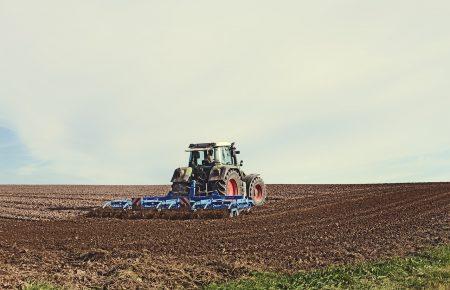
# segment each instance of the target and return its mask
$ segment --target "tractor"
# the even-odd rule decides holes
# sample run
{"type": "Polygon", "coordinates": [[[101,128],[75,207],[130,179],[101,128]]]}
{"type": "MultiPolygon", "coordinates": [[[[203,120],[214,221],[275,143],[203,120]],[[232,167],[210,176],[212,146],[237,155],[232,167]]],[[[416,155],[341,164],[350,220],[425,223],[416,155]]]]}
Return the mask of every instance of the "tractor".
{"type": "Polygon", "coordinates": [[[215,192],[225,196],[243,196],[252,199],[255,205],[261,205],[265,202],[267,194],[265,185],[263,179],[257,174],[245,174],[241,168],[243,165],[243,161],[238,161],[238,156],[241,152],[236,150],[235,143],[221,142],[214,143],[202,143],[190,144],[186,152],[190,152],[188,166],[175,169],[171,180],[172,184],[172,193],[179,196],[185,196],[189,194],[192,181],[195,181],[195,191],[197,195],[208,195],[215,192]]]}

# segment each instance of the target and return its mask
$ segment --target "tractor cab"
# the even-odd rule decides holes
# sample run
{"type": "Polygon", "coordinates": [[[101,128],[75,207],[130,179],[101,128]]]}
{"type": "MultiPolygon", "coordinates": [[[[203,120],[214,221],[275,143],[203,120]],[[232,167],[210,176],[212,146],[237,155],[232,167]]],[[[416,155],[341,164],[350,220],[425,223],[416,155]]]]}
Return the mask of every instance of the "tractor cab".
{"type": "Polygon", "coordinates": [[[234,143],[220,142],[218,143],[210,143],[190,144],[189,149],[185,150],[190,153],[189,163],[188,166],[193,167],[205,166],[210,167],[217,165],[233,165],[237,166],[238,163],[236,155],[240,152],[235,150],[234,143]]]}

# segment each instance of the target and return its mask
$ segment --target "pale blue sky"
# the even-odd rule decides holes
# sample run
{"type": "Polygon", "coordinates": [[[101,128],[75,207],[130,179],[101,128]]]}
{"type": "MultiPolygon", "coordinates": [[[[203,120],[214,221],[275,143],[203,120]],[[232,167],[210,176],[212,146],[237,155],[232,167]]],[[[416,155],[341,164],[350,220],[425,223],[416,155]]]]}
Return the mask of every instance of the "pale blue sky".
{"type": "Polygon", "coordinates": [[[210,1],[0,1],[0,183],[52,183],[135,184],[168,183],[173,169],[186,163],[185,147],[191,142],[237,141],[248,172],[260,172],[268,183],[358,183],[424,181],[450,181],[450,8],[449,1],[210,1]]]}

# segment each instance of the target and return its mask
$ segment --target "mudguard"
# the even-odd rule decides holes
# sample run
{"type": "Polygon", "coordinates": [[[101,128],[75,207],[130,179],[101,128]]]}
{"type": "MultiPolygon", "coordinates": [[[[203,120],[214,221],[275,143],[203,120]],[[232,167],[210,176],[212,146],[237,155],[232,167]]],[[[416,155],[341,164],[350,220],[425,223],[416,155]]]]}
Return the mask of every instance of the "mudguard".
{"type": "Polygon", "coordinates": [[[188,182],[192,174],[192,168],[190,167],[182,167],[175,169],[175,170],[172,177],[171,182],[188,182]]]}

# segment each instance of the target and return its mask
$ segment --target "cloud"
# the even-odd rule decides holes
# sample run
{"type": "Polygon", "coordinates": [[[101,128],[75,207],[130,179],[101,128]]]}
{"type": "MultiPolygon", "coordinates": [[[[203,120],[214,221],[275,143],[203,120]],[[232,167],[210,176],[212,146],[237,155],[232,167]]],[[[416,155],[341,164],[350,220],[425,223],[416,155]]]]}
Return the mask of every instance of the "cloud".
{"type": "Polygon", "coordinates": [[[14,131],[34,161],[21,171],[31,183],[167,183],[173,168],[185,164],[184,147],[191,142],[217,140],[238,141],[248,171],[261,172],[269,182],[370,182],[450,179],[450,169],[436,163],[440,154],[448,162],[448,155],[442,153],[450,144],[449,94],[450,58],[450,39],[447,1],[441,1],[425,6],[419,1],[379,1],[375,3],[363,3],[359,1],[285,2],[277,4],[261,1],[228,2],[200,1],[194,3],[164,2],[105,3],[93,1],[68,4],[57,1],[28,2],[25,6],[17,1],[1,1],[0,6],[0,31],[2,38],[0,48],[0,124],[14,131]],[[426,162],[404,162],[405,159],[420,160],[421,156],[435,156],[426,162]]]}

